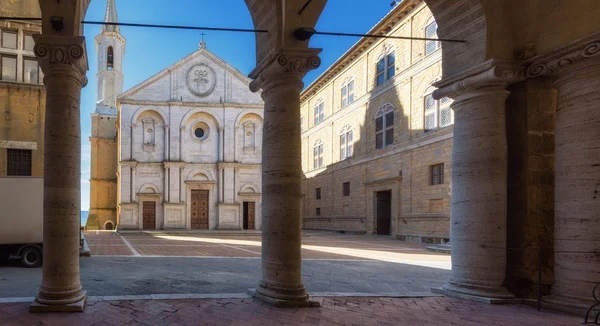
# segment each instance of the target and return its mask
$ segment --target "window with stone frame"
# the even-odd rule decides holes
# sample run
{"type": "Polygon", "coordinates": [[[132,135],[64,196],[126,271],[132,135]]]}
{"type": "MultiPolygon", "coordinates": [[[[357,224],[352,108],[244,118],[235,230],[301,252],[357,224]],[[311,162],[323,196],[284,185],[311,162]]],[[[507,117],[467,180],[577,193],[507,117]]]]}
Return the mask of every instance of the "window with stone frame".
{"type": "MultiPolygon", "coordinates": [[[[435,22],[432,17],[428,23],[425,28],[425,38],[429,38],[436,39],[438,38],[437,31],[438,26],[436,22],[435,22]]],[[[438,50],[441,46],[440,41],[431,40],[430,41],[426,41],[425,46],[425,56],[427,56],[433,53],[438,50]]]]}
{"type": "Polygon", "coordinates": [[[7,176],[32,176],[32,150],[22,149],[7,149],[7,176]]]}
{"type": "Polygon", "coordinates": [[[375,118],[375,128],[376,148],[378,149],[393,144],[394,140],[394,107],[390,104],[386,104],[377,111],[375,118]]]}
{"type": "Polygon", "coordinates": [[[345,107],[353,102],[354,102],[355,98],[354,91],[354,80],[350,80],[346,82],[342,88],[341,93],[341,107],[345,107]]]}
{"type": "Polygon", "coordinates": [[[7,29],[0,29],[0,81],[21,82],[31,84],[42,84],[43,78],[43,74],[40,68],[33,52],[34,45],[33,32],[7,29]]]}
{"type": "Polygon", "coordinates": [[[324,163],[323,158],[323,143],[319,141],[315,144],[313,152],[314,162],[314,169],[317,169],[322,168],[324,163]]]}
{"type": "Polygon", "coordinates": [[[303,125],[303,117],[301,114],[300,120],[300,124],[301,134],[304,130],[303,125]]]}
{"type": "Polygon", "coordinates": [[[348,158],[353,156],[353,142],[354,144],[353,135],[353,130],[352,130],[348,127],[342,130],[340,137],[340,160],[344,160],[348,158]]]}
{"type": "Polygon", "coordinates": [[[428,94],[424,96],[424,128],[425,132],[433,130],[439,128],[445,127],[453,124],[453,112],[450,106],[451,98],[445,97],[439,100],[435,100],[432,94],[428,94]]]}
{"type": "Polygon", "coordinates": [[[441,164],[437,164],[433,165],[430,166],[430,174],[431,178],[430,181],[430,185],[440,185],[444,184],[444,165],[442,162],[441,164]]]}
{"type": "Polygon", "coordinates": [[[396,71],[395,64],[395,52],[391,46],[384,46],[384,52],[381,56],[377,63],[376,68],[376,84],[377,86],[381,85],[394,76],[396,71]]]}
{"type": "Polygon", "coordinates": [[[321,188],[319,187],[320,188],[316,188],[315,191],[315,195],[317,200],[320,200],[321,198],[321,188]]]}
{"type": "Polygon", "coordinates": [[[350,196],[350,182],[346,182],[344,183],[343,184],[343,196],[350,196]]]}
{"type": "Polygon", "coordinates": [[[321,209],[320,208],[316,208],[316,213],[315,211],[316,216],[320,216],[321,214],[321,209]]]}
{"type": "Polygon", "coordinates": [[[314,108],[314,125],[316,125],[323,121],[324,119],[324,101],[322,100],[320,100],[316,106],[314,108]]]}

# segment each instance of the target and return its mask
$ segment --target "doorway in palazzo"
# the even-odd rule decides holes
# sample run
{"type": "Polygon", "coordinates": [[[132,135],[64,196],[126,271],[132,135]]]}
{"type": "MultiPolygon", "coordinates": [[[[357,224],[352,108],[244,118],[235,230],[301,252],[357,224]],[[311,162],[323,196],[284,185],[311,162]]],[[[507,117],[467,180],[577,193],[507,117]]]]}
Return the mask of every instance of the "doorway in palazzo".
{"type": "Polygon", "coordinates": [[[254,230],[255,228],[255,202],[244,202],[243,205],[243,229],[246,230],[254,230]]]}
{"type": "Polygon", "coordinates": [[[143,204],[143,229],[146,230],[155,230],[156,228],[156,202],[152,201],[144,201],[143,204]]]}
{"type": "Polygon", "coordinates": [[[391,235],[391,191],[381,191],[376,193],[376,219],[377,223],[376,227],[376,235],[391,235]]]}
{"type": "Polygon", "coordinates": [[[195,189],[191,191],[191,229],[197,229],[208,230],[209,227],[208,222],[209,205],[208,207],[209,191],[207,190],[201,190],[195,189]]]}

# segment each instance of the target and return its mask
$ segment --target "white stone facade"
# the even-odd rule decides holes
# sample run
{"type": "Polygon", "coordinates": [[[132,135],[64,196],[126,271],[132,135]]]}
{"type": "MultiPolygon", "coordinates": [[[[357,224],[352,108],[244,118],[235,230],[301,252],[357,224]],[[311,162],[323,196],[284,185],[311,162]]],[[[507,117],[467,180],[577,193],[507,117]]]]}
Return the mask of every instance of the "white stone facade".
{"type": "Polygon", "coordinates": [[[118,100],[119,114],[119,173],[118,184],[119,192],[118,223],[120,229],[148,229],[144,224],[143,203],[155,203],[155,226],[151,229],[192,229],[192,190],[208,190],[208,229],[244,229],[244,202],[254,203],[254,229],[261,229],[261,159],[262,153],[263,103],[259,93],[252,93],[249,89],[250,80],[245,76],[202,46],[199,50],[121,95],[118,100]]]}

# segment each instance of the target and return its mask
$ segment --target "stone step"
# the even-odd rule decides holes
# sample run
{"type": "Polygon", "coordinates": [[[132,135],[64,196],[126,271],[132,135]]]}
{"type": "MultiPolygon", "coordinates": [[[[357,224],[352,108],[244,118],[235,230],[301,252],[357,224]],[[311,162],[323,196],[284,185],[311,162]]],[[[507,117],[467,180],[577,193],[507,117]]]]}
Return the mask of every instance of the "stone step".
{"type": "Polygon", "coordinates": [[[197,236],[199,235],[204,236],[261,236],[261,230],[119,230],[115,233],[118,235],[155,235],[153,236],[162,235],[174,235],[197,236]]]}
{"type": "Polygon", "coordinates": [[[442,253],[451,254],[451,245],[450,243],[446,243],[444,244],[438,244],[433,246],[429,246],[425,248],[429,251],[442,253]]]}
{"type": "Polygon", "coordinates": [[[347,230],[343,229],[327,228],[304,228],[301,230],[308,231],[321,231],[332,232],[342,234],[362,235],[366,234],[366,231],[362,230],[347,230]]]}

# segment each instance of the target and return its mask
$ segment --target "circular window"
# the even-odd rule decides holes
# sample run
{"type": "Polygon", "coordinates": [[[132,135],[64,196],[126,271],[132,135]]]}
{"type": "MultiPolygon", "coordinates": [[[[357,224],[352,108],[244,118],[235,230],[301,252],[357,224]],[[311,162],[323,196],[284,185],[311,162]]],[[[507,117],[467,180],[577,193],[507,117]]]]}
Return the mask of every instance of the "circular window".
{"type": "Polygon", "coordinates": [[[196,128],[194,132],[194,134],[197,138],[201,139],[205,136],[205,132],[203,128],[196,128]]]}

